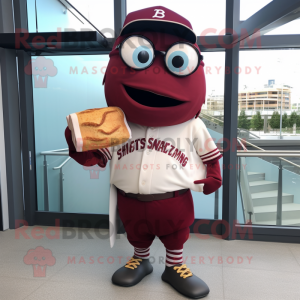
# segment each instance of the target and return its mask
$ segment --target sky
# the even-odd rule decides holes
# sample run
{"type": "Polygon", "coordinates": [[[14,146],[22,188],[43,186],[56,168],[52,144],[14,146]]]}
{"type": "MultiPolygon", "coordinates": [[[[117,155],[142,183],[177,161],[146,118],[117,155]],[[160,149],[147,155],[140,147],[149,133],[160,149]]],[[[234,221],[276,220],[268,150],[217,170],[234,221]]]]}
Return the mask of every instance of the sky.
{"type": "MultiPolygon", "coordinates": [[[[300,99],[300,50],[267,50],[245,51],[240,51],[240,65],[239,90],[243,90],[245,86],[258,88],[262,87],[267,83],[269,79],[275,79],[276,84],[286,84],[292,86],[292,102],[300,99]]],[[[221,31],[225,28],[225,0],[148,0],[127,0],[127,13],[137,10],[152,6],[161,5],[173,10],[189,20],[192,24],[194,30],[198,36],[207,28],[214,28],[217,32],[209,34],[225,34],[221,31]]],[[[108,28],[113,28],[113,0],[68,0],[99,29],[108,28]]],[[[204,57],[207,86],[207,95],[211,94],[213,89],[215,94],[224,94],[224,75],[225,53],[212,53],[204,52],[204,57]]],[[[240,19],[245,20],[272,1],[270,0],[241,0],[240,19]]],[[[300,18],[282,26],[268,33],[268,35],[279,34],[300,34],[300,18]]]]}

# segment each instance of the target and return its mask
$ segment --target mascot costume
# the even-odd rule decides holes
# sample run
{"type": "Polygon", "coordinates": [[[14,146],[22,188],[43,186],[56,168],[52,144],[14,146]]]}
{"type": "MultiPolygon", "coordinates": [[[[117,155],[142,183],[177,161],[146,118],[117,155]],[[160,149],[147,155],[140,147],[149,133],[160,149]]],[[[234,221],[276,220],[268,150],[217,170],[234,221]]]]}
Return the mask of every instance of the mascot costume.
{"type": "MultiPolygon", "coordinates": [[[[67,127],[65,133],[70,156],[79,163],[85,166],[99,165],[102,169],[110,162],[110,242],[113,247],[117,230],[116,222],[118,213],[124,225],[129,243],[134,247],[134,255],[127,263],[113,274],[112,282],[117,285],[127,287],[134,286],[154,269],[149,261],[151,244],[157,235],[166,248],[165,270],[161,278],[181,294],[194,299],[205,297],[209,292],[208,286],[183,263],[183,246],[189,237],[190,227],[194,220],[194,210],[191,190],[208,194],[215,192],[222,184],[219,162],[221,155],[203,122],[198,116],[205,101],[206,89],[203,58],[196,42],[196,36],[189,21],[176,13],[164,7],[159,6],[136,11],[127,15],[123,28],[110,53],[110,60],[103,81],[108,109],[116,108],[125,114],[124,122],[130,134],[125,141],[94,149],[80,152],[74,145],[73,128],[67,127]]],[[[104,121],[109,123],[114,110],[105,113],[100,124],[98,119],[87,123],[95,127],[103,126],[104,121]]],[[[121,125],[114,128],[113,133],[119,131],[121,125]]],[[[111,132],[99,129],[105,135],[111,132]]]]}

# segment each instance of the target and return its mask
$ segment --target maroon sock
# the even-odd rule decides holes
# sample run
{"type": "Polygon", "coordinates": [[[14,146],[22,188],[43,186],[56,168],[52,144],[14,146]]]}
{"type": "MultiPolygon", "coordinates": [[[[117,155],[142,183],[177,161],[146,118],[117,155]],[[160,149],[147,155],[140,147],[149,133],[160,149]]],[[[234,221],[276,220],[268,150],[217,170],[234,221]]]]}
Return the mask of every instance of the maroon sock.
{"type": "Polygon", "coordinates": [[[150,247],[146,248],[138,248],[134,247],[134,256],[140,258],[145,259],[149,259],[150,255],[150,247]]]}
{"type": "Polygon", "coordinates": [[[177,250],[170,250],[166,249],[166,265],[167,267],[171,267],[178,264],[182,264],[183,262],[183,249],[177,250]]]}

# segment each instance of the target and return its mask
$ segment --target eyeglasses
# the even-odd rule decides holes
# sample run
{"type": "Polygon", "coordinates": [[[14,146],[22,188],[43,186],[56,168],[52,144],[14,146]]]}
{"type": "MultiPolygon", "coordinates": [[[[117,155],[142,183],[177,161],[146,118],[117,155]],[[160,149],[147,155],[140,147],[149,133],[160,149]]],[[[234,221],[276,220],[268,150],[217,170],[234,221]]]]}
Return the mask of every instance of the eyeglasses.
{"type": "Polygon", "coordinates": [[[168,70],[173,74],[177,76],[182,77],[190,75],[196,71],[203,60],[203,57],[194,45],[187,42],[179,42],[172,44],[166,52],[155,50],[153,43],[150,40],[143,36],[138,35],[134,35],[125,39],[123,42],[116,46],[119,51],[120,56],[125,65],[135,70],[143,70],[151,66],[155,58],[155,54],[160,54],[164,55],[165,64],[168,70]]]}

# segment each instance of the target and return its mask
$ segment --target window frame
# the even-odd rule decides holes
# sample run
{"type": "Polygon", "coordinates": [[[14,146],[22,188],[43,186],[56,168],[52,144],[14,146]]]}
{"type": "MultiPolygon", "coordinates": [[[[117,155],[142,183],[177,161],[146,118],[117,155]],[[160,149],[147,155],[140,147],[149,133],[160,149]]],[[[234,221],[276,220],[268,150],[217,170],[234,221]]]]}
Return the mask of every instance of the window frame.
{"type": "MultiPolygon", "coordinates": [[[[240,0],[226,0],[226,26],[227,30],[224,36],[213,36],[197,37],[197,42],[202,52],[213,52],[220,51],[225,52],[225,66],[233,69],[239,66],[239,51],[272,50],[277,49],[300,48],[300,35],[264,35],[272,24],[273,29],[282,25],[282,20],[289,22],[288,14],[294,11],[296,6],[300,7],[299,0],[285,0],[285,17],[282,13],[280,0],[274,0],[248,19],[242,22],[240,20],[240,0]],[[251,45],[251,39],[255,34],[255,28],[263,28],[259,46],[257,42],[251,45]],[[247,28],[247,34],[241,32],[242,27],[247,28]],[[236,31],[238,35],[233,35],[230,28],[236,31]],[[202,44],[208,45],[216,44],[214,47],[208,47],[202,44]],[[221,39],[225,44],[220,44],[221,39]]],[[[25,220],[28,225],[55,225],[55,219],[66,218],[74,221],[72,226],[84,227],[79,220],[90,218],[94,220],[92,224],[96,222],[95,216],[82,214],[64,214],[48,212],[38,212],[35,185],[35,172],[31,171],[28,153],[34,149],[34,136],[32,94],[32,79],[19,72],[18,84],[19,88],[21,124],[20,133],[22,137],[22,157],[24,198],[19,201],[24,201],[25,207],[25,220]]],[[[222,220],[202,220],[206,226],[200,228],[198,232],[211,233],[214,222],[218,222],[218,233],[227,240],[236,239],[249,239],[271,241],[300,242],[300,228],[269,226],[248,225],[236,224],[237,198],[237,173],[235,169],[230,170],[226,168],[223,172],[223,197],[222,220]],[[228,225],[232,228],[229,235],[225,236],[228,225]],[[238,233],[242,230],[246,231],[245,235],[238,233]],[[253,235],[249,234],[252,229],[253,235]]],[[[234,72],[225,75],[224,98],[224,139],[231,141],[236,140],[237,134],[238,98],[238,85],[239,75],[234,72]]],[[[22,0],[13,0],[15,28],[28,28],[27,11],[26,2],[22,0]]],[[[114,0],[114,29],[117,36],[122,26],[126,16],[126,0],[114,0]]],[[[16,53],[18,69],[22,71],[34,53],[18,50],[16,53]]],[[[237,161],[236,146],[232,143],[231,151],[224,152],[223,165],[235,165],[237,161]]],[[[110,51],[115,39],[108,39],[109,47],[105,50],[99,50],[98,54],[106,54],[110,51]]],[[[62,55],[62,53],[54,52],[49,55],[62,55]]],[[[103,216],[103,221],[107,222],[107,216],[103,216]]],[[[36,162],[32,161],[32,170],[36,162]]]]}

